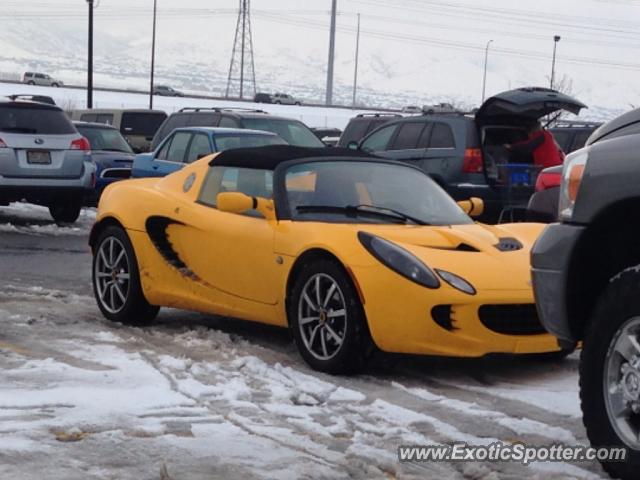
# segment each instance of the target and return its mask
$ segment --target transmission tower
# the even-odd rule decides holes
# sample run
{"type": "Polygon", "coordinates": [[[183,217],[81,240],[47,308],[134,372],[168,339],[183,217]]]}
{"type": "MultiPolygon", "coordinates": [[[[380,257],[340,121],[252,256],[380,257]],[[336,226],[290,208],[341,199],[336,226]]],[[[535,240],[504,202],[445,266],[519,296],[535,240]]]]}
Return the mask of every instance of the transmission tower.
{"type": "Polygon", "coordinates": [[[239,98],[243,98],[245,91],[245,83],[249,83],[248,87],[253,90],[254,96],[256,91],[255,71],[250,14],[250,0],[239,0],[239,10],[234,42],[225,96],[227,97],[231,94],[237,93],[239,98]]]}

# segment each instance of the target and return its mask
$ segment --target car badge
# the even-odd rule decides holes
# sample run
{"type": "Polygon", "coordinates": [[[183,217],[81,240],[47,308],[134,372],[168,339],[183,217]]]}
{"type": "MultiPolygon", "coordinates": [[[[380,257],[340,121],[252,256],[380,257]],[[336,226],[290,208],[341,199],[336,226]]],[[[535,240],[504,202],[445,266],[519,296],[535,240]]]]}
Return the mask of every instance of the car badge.
{"type": "Polygon", "coordinates": [[[34,141],[36,144],[41,145],[45,142],[44,141],[42,138],[36,138],[34,141]]]}

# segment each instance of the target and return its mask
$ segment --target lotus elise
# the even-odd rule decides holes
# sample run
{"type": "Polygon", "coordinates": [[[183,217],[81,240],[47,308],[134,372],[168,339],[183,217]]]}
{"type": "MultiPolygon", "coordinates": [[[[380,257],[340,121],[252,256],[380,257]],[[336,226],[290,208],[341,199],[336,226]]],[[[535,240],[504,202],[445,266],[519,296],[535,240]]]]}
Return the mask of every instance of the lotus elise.
{"type": "Polygon", "coordinates": [[[304,359],[315,369],[337,374],[359,369],[375,348],[388,352],[472,357],[494,352],[542,353],[559,351],[554,338],[545,332],[536,315],[529,273],[529,251],[543,226],[525,223],[490,226],[475,223],[468,214],[481,214],[482,202],[473,199],[457,204],[427,174],[409,165],[343,149],[312,149],[289,146],[273,146],[225,151],[202,159],[164,178],[127,180],[107,187],[100,201],[97,219],[90,236],[93,258],[93,285],[97,303],[104,316],[114,321],[139,324],[153,321],[161,305],[289,327],[304,359]]]}

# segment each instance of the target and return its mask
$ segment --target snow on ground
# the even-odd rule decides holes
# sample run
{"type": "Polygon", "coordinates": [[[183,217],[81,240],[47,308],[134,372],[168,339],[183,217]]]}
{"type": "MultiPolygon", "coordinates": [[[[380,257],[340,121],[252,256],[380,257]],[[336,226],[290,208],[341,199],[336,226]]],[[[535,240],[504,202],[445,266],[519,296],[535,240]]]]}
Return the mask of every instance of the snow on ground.
{"type": "Polygon", "coordinates": [[[53,223],[47,207],[40,206],[24,202],[16,202],[4,207],[0,206],[0,232],[11,233],[18,233],[37,236],[60,236],[71,235],[80,236],[87,235],[96,218],[96,208],[86,208],[82,209],[79,219],[73,225],[67,226],[59,226],[53,223]]]}

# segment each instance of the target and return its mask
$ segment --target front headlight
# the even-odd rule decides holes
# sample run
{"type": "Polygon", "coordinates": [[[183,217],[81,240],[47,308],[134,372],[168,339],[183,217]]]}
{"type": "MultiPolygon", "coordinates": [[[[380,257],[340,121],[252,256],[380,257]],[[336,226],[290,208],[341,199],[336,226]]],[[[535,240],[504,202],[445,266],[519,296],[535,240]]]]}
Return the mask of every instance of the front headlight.
{"type": "Polygon", "coordinates": [[[572,217],[575,203],[589,156],[589,149],[585,148],[568,155],[565,161],[562,178],[559,203],[559,217],[561,221],[570,221],[572,217]]]}
{"type": "Polygon", "coordinates": [[[411,253],[395,244],[389,241],[371,234],[363,232],[358,232],[358,238],[364,247],[377,259],[387,267],[406,278],[422,286],[433,289],[440,287],[440,282],[434,273],[419,259],[411,253]]]}

